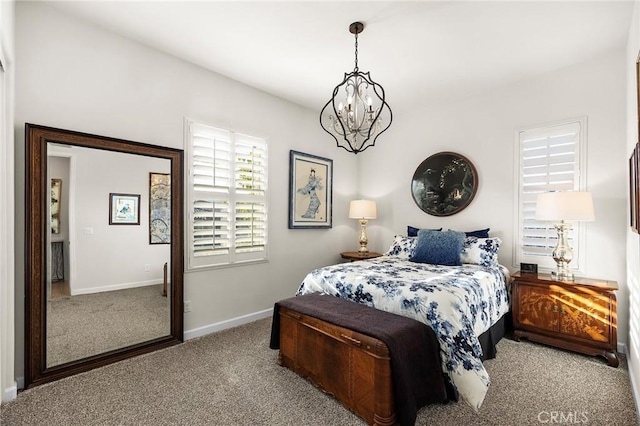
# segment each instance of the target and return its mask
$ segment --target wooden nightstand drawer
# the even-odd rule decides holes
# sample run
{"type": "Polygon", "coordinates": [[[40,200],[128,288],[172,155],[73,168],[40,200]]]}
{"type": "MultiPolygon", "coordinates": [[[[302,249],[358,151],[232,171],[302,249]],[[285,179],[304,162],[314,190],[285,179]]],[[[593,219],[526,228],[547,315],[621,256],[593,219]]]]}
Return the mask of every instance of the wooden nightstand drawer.
{"type": "Polygon", "coordinates": [[[519,272],[513,275],[512,291],[513,305],[514,338],[518,340],[523,337],[542,343],[591,355],[599,355],[605,357],[611,366],[617,367],[619,363],[616,352],[617,344],[616,303],[615,291],[618,285],[612,281],[578,278],[574,281],[557,281],[547,274],[527,274],[519,272]]]}

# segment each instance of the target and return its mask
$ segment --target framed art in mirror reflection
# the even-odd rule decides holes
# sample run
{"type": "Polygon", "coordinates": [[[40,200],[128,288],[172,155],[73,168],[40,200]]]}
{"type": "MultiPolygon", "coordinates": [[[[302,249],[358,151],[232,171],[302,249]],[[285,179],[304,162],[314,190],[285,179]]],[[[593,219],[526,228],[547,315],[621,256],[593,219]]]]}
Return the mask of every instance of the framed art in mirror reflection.
{"type": "Polygon", "coordinates": [[[110,225],[140,225],[140,194],[125,194],[109,193],[109,212],[110,210],[109,221],[110,225]]]}

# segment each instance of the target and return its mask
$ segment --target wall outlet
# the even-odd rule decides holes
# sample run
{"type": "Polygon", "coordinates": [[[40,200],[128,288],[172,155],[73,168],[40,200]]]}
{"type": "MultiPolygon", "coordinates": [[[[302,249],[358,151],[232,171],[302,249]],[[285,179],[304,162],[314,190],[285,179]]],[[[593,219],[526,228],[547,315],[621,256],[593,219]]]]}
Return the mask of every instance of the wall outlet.
{"type": "Polygon", "coordinates": [[[150,272],[150,268],[151,269],[149,264],[145,264],[144,267],[144,271],[146,272],[150,272]]]}
{"type": "Polygon", "coordinates": [[[184,313],[192,312],[191,311],[191,301],[189,300],[185,301],[184,302],[184,313]]]}

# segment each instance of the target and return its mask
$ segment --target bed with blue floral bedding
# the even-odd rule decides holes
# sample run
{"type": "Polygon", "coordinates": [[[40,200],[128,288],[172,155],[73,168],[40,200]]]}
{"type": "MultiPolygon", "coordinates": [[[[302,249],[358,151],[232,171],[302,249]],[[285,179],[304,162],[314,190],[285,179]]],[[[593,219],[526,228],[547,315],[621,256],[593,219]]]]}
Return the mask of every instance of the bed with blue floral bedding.
{"type": "Polygon", "coordinates": [[[296,294],[322,293],[336,296],[386,311],[415,319],[430,326],[435,332],[439,342],[443,371],[447,373],[461,398],[476,410],[480,408],[489,387],[490,380],[481,360],[482,350],[478,337],[496,323],[509,311],[508,280],[508,270],[494,261],[486,262],[487,241],[467,240],[464,245],[469,254],[478,258],[478,262],[452,266],[439,265],[409,261],[410,246],[398,248],[398,244],[407,243],[406,237],[398,237],[387,254],[377,258],[350,263],[343,263],[317,269],[306,275],[296,294]],[[480,250],[482,255],[470,252],[478,243],[486,245],[480,250]]]}

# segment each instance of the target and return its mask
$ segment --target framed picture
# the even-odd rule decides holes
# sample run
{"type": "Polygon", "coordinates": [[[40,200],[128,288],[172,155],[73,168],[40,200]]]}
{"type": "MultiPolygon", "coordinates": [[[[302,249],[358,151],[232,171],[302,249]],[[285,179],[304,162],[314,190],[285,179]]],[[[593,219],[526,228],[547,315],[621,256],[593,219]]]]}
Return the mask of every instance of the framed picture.
{"type": "Polygon", "coordinates": [[[149,244],[170,244],[171,240],[171,178],[170,174],[150,172],[149,199],[149,244]]]}
{"type": "Polygon", "coordinates": [[[332,178],[333,160],[290,150],[290,182],[289,205],[289,229],[313,228],[332,228],[332,178]]]}
{"type": "Polygon", "coordinates": [[[140,225],[140,194],[125,194],[109,193],[109,225],[140,225]]]}
{"type": "Polygon", "coordinates": [[[470,204],[476,193],[478,185],[478,175],[475,167],[465,156],[452,152],[441,152],[430,156],[421,163],[414,173],[411,185],[411,190],[415,203],[425,212],[434,216],[449,216],[460,212],[470,204]]]}
{"type": "Polygon", "coordinates": [[[52,178],[51,181],[50,207],[51,221],[51,234],[60,234],[60,220],[61,196],[62,192],[61,188],[62,180],[57,178],[52,178]]]}

